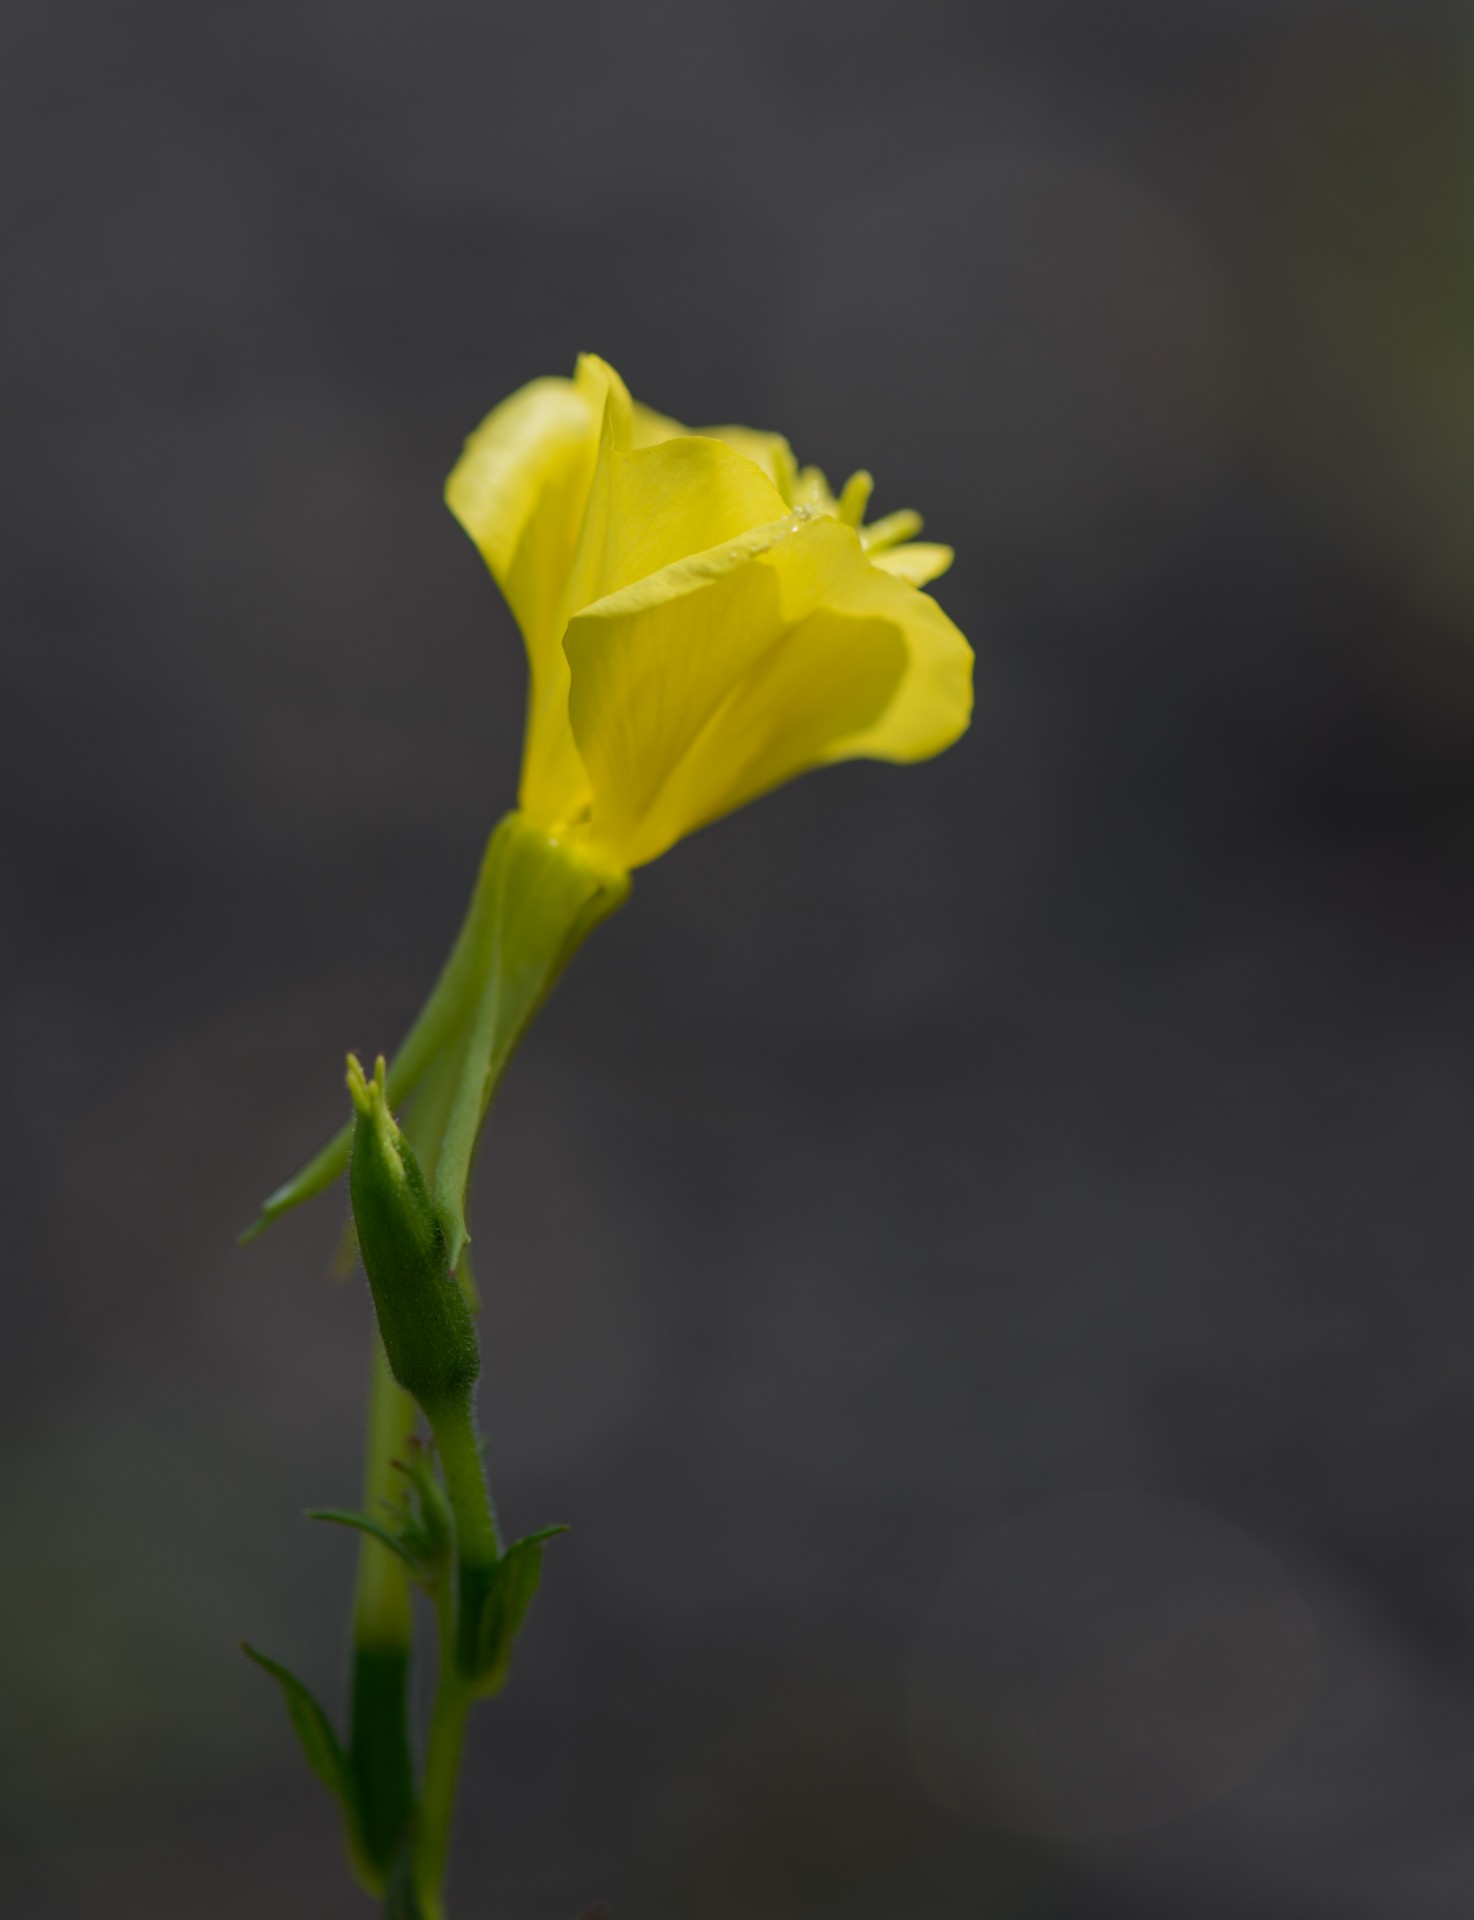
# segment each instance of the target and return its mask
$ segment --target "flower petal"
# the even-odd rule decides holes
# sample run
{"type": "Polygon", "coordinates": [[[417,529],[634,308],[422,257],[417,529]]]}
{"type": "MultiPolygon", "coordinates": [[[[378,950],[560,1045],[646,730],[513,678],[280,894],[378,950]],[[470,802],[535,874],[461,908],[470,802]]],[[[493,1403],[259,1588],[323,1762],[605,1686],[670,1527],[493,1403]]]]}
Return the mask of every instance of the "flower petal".
{"type": "Polygon", "coordinates": [[[757,465],[779,492],[786,506],[793,504],[797,464],[787,439],[781,434],[734,425],[699,428],[701,436],[720,441],[757,465]]]}
{"type": "Polygon", "coordinates": [[[471,436],[446,485],[446,502],[483,554],[521,629],[529,662],[529,700],[522,787],[523,803],[552,819],[573,812],[586,800],[587,784],[566,727],[566,665],[560,645],[566,617],[566,594],[598,455],[608,384],[602,364],[585,358],[572,379],[547,378],[534,381],[502,403],[471,436]]]}
{"type": "Polygon", "coordinates": [[[867,563],[855,533],[833,520],[788,518],[593,604],[571,623],[564,643],[572,673],[570,719],[593,790],[592,836],[627,867],[651,860],[685,834],[810,767],[857,754],[894,759],[922,758],[951,742],[965,727],[970,706],[970,649],[935,603],[867,563]]]}
{"type": "Polygon", "coordinates": [[[716,439],[691,436],[673,437],[642,449],[620,451],[611,433],[606,433],[590,498],[569,601],[570,615],[689,556],[710,550],[783,516],[786,505],[774,486],[750,460],[716,439]]]}
{"type": "MultiPolygon", "coordinates": [[[[876,568],[850,530],[826,520],[817,524],[802,556],[807,586],[816,603],[737,685],[662,795],[661,811],[685,817],[682,834],[760,796],[810,768],[858,757],[905,762],[932,757],[961,736],[971,716],[972,652],[964,637],[933,600],[876,568]],[[705,796],[688,778],[699,767],[705,796]]],[[[800,557],[796,546],[769,556],[775,570],[792,570],[800,557]]],[[[803,604],[792,580],[782,596],[790,608],[803,604]]]]}
{"type": "Polygon", "coordinates": [[[688,436],[692,430],[677,421],[637,401],[632,404],[632,443],[635,448],[642,448],[670,438],[688,436]]]}
{"type": "Polygon", "coordinates": [[[793,489],[797,468],[791,448],[783,434],[736,425],[710,426],[693,429],[636,402],[633,406],[633,445],[638,449],[675,437],[697,437],[719,441],[753,462],[782,494],[785,506],[793,504],[793,489]]]}
{"type": "Polygon", "coordinates": [[[568,722],[568,665],[560,643],[570,613],[639,579],[784,514],[785,502],[751,452],[768,453],[779,437],[748,434],[742,452],[718,438],[689,436],[678,424],[635,404],[615,369],[595,356],[583,355],[572,380],[537,380],[502,404],[473,435],[447,485],[447,500],[486,558],[523,632],[531,671],[520,802],[529,815],[552,827],[576,818],[588,807],[588,784],[568,722]]]}
{"type": "Polygon", "coordinates": [[[852,592],[835,598],[850,615],[890,620],[905,639],[906,667],[890,703],[877,719],[854,732],[835,738],[823,757],[826,764],[860,756],[905,764],[933,757],[964,734],[971,719],[973,652],[966,639],[933,598],[878,566],[876,556],[866,556],[861,571],[852,576],[852,592]]]}
{"type": "Polygon", "coordinates": [[[605,397],[599,385],[581,371],[578,379],[545,378],[532,381],[497,407],[471,435],[445,486],[447,504],[480,550],[522,629],[531,655],[559,636],[560,595],[575,551],[599,442],[605,397]]]}
{"type": "Polygon", "coordinates": [[[716,549],[679,562],[588,607],[571,621],[563,642],[571,673],[569,719],[595,795],[593,833],[611,860],[629,866],[628,852],[670,772],[742,675],[781,629],[777,579],[750,563],[765,550],[793,535],[797,523],[790,517],[756,529],[716,549]]]}

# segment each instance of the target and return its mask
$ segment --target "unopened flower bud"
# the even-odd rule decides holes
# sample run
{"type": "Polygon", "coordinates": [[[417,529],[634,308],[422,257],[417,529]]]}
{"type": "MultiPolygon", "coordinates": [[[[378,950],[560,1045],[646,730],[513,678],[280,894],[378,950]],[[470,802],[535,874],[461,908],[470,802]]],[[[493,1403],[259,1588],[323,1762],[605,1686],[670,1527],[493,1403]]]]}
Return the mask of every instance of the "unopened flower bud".
{"type": "Polygon", "coordinates": [[[465,1401],[479,1370],[479,1352],[473,1321],[460,1285],[449,1268],[446,1236],[414,1152],[388,1108],[385,1089],[385,1062],[379,1058],[372,1081],[366,1080],[359,1061],[350,1055],[347,1082],[357,1115],[350,1164],[350,1192],[360,1251],[371,1288],[384,1349],[395,1378],[429,1413],[451,1401],[465,1401]]]}

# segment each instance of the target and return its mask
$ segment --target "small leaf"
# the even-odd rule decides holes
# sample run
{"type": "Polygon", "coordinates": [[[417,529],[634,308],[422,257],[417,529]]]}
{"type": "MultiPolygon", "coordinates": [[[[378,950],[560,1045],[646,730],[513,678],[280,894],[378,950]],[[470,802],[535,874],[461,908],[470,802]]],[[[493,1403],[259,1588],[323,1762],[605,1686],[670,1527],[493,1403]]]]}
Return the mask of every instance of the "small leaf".
{"type": "Polygon", "coordinates": [[[569,1530],[564,1526],[554,1526],[529,1535],[509,1546],[498,1563],[483,1611],[477,1672],[479,1691],[496,1694],[506,1684],[515,1640],[540,1583],[543,1549],[548,1540],[569,1530]]]}
{"type": "Polygon", "coordinates": [[[287,1668],[263,1655],[247,1643],[242,1641],[242,1651],[256,1664],[279,1682],[307,1764],[325,1786],[346,1805],[355,1797],[345,1754],[326,1714],[309,1690],[287,1668]]]}
{"type": "Polygon", "coordinates": [[[382,1891],[382,1877],[368,1859],[363,1844],[361,1811],[357,1780],[350,1761],[327,1716],[308,1688],[287,1669],[242,1641],[243,1653],[278,1682],[306,1763],[337,1801],[343,1818],[345,1842],[357,1876],[370,1892],[382,1891]]]}
{"type": "Polygon", "coordinates": [[[329,1509],[308,1509],[305,1517],[357,1529],[371,1535],[396,1554],[415,1572],[420,1572],[419,1563],[400,1537],[382,1523],[371,1516],[357,1511],[329,1509]]]}
{"type": "Polygon", "coordinates": [[[427,1590],[432,1590],[447,1571],[453,1554],[454,1524],[447,1497],[434,1470],[430,1449],[411,1439],[406,1460],[391,1463],[409,1481],[413,1499],[412,1513],[401,1524],[401,1539],[418,1560],[420,1576],[427,1590]]]}
{"type": "Polygon", "coordinates": [[[567,1524],[557,1524],[537,1531],[514,1542],[507,1550],[505,1557],[522,1549],[530,1549],[543,1546],[547,1541],[565,1534],[571,1530],[567,1524]]]}

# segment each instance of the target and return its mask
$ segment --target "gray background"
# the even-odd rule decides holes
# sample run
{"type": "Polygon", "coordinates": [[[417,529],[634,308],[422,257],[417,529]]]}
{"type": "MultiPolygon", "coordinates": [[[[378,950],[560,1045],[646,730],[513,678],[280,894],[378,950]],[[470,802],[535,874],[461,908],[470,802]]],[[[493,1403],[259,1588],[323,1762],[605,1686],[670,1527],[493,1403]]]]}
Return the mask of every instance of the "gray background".
{"type": "Polygon", "coordinates": [[[7,0],[0,21],[4,872],[4,1524],[0,1531],[0,1812],[7,1909],[41,1920],[353,1916],[330,1816],[240,1635],[336,1692],[352,1543],[297,1516],[354,1497],[367,1302],[325,1275],[340,1215],[325,1203],[240,1255],[234,1229],[342,1112],[341,1054],[392,1044],[432,976],[515,771],[523,674],[511,621],[438,496],[461,436],[503,392],[594,347],[661,409],[780,428],[837,479],[860,463],[960,554],[937,596],[978,646],[978,722],[961,747],[925,769],[848,768],[802,783],[671,853],[580,959],[511,1075],[490,1126],[476,1202],[488,1310],[483,1408],[504,1516],[518,1530],[566,1520],[509,1694],[475,1727],[457,1861],[457,1914],[569,1917],[600,1898],[623,1920],[987,1915],[1002,1920],[1463,1920],[1474,1901],[1474,563],[1474,47],[1457,11],[1400,0],[998,0],[494,6],[331,0],[234,8],[7,0]]]}

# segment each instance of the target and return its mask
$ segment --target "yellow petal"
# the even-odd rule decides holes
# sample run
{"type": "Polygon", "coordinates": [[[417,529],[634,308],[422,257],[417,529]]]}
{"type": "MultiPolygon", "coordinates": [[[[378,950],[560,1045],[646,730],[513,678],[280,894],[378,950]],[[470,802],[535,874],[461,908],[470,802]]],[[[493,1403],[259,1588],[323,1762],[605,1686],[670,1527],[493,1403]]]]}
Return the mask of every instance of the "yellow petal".
{"type": "Polygon", "coordinates": [[[733,677],[746,669],[769,641],[775,615],[776,583],[748,565],[754,556],[791,534],[794,522],[787,519],[754,530],[720,548],[681,561],[585,609],[571,621],[563,644],[571,669],[570,721],[596,796],[597,819],[591,831],[614,864],[630,866],[629,848],[669,773],[728,692],[733,677]]]}
{"type": "Polygon", "coordinates": [[[690,435],[691,430],[679,422],[635,401],[632,408],[632,443],[635,448],[642,448],[670,438],[690,435]]]}
{"type": "Polygon", "coordinates": [[[757,465],[782,496],[785,506],[793,505],[797,465],[789,443],[782,434],[735,425],[698,428],[702,435],[722,442],[757,465]]]}
{"type": "Polygon", "coordinates": [[[867,563],[855,533],[834,521],[793,516],[596,602],[571,623],[564,644],[572,668],[571,719],[593,792],[592,835],[611,857],[630,867],[652,859],[684,835],[809,767],[855,754],[910,760],[938,751],[964,729],[970,709],[970,649],[935,603],[867,563]]]}
{"type": "Polygon", "coordinates": [[[606,433],[575,564],[569,608],[571,614],[679,561],[723,544],[752,529],[782,517],[786,505],[774,486],[750,460],[713,438],[675,436],[641,449],[621,452],[606,433]]]}
{"type": "Polygon", "coordinates": [[[593,601],[781,515],[785,503],[751,461],[716,440],[666,433],[675,424],[634,403],[618,374],[604,362],[586,354],[578,362],[577,379],[585,393],[600,395],[597,457],[585,493],[576,549],[562,573],[553,621],[554,644],[536,660],[519,799],[527,815],[552,830],[577,819],[587,807],[589,786],[568,718],[568,665],[560,641],[569,617],[593,601]]]}
{"type": "Polygon", "coordinates": [[[933,599],[876,569],[848,528],[821,520],[806,541],[769,556],[774,569],[785,574],[783,604],[795,614],[811,599],[813,609],[799,618],[737,686],[689,757],[689,770],[702,769],[705,800],[692,786],[689,799],[678,794],[688,769],[678,771],[661,803],[691,817],[681,833],[746,803],[809,768],[859,756],[905,762],[931,757],[964,732],[972,710],[972,652],[965,639],[933,599]]]}
{"type": "Polygon", "coordinates": [[[531,382],[498,406],[469,437],[444,489],[448,506],[478,547],[507,598],[531,649],[545,636],[558,615],[557,596],[576,547],[603,415],[603,395],[587,381],[548,377],[531,382]]]}
{"type": "Polygon", "coordinates": [[[954,550],[946,545],[922,542],[911,543],[869,554],[870,564],[919,589],[949,570],[954,558],[954,550]]]}
{"type": "Polygon", "coordinates": [[[907,667],[888,706],[875,722],[833,743],[825,762],[861,757],[909,764],[938,754],[965,733],[971,719],[973,652],[966,639],[932,597],[882,569],[874,556],[867,556],[852,606],[863,606],[872,617],[890,619],[906,637],[907,667]]]}
{"type": "Polygon", "coordinates": [[[709,426],[693,429],[636,402],[633,409],[633,444],[639,449],[670,438],[695,436],[720,441],[753,462],[779,491],[786,505],[792,505],[796,465],[789,443],[782,434],[736,425],[709,426]]]}
{"type": "Polygon", "coordinates": [[[523,635],[529,662],[529,694],[523,787],[531,783],[543,814],[574,809],[587,788],[561,712],[566,702],[566,665],[561,648],[567,586],[583,522],[606,409],[606,380],[600,363],[581,363],[574,379],[545,378],[532,382],[498,406],[473,434],[446,484],[446,502],[478,547],[503,592],[523,635]]]}
{"type": "Polygon", "coordinates": [[[553,829],[586,813],[590,787],[568,723],[568,667],[562,644],[578,573],[578,557],[587,539],[589,520],[606,496],[600,475],[606,447],[630,444],[632,405],[627,388],[613,368],[596,356],[584,354],[576,362],[575,383],[588,402],[593,429],[593,459],[584,484],[571,550],[560,549],[556,571],[550,571],[546,583],[549,622],[545,638],[540,637],[535,657],[528,648],[532,668],[519,789],[519,805],[531,819],[553,829]]]}

